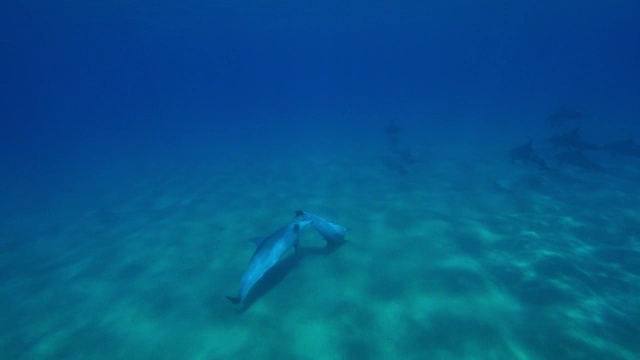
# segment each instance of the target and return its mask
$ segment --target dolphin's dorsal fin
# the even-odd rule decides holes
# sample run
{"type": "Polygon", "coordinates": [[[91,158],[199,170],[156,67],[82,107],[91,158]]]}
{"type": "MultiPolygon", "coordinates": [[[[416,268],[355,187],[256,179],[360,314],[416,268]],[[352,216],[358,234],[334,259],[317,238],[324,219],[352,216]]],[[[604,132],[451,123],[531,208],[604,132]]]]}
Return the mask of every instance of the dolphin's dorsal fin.
{"type": "Polygon", "coordinates": [[[264,240],[266,238],[262,237],[256,237],[249,240],[251,241],[251,242],[259,246],[264,240]]]}

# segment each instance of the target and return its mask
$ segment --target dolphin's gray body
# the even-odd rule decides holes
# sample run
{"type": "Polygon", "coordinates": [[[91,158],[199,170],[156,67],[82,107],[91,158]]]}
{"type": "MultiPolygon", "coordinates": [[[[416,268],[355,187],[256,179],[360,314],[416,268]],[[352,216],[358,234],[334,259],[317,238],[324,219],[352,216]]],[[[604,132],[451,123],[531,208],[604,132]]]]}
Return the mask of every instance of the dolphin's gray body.
{"type": "Polygon", "coordinates": [[[297,219],[308,221],[310,221],[311,224],[329,244],[339,244],[344,243],[346,234],[348,229],[344,227],[330,222],[314,214],[298,210],[296,213],[297,219]]]}
{"type": "Polygon", "coordinates": [[[236,297],[226,296],[234,305],[244,300],[251,289],[264,275],[269,270],[273,267],[286,252],[293,247],[297,250],[298,246],[299,232],[311,222],[304,219],[295,219],[266,238],[254,240],[258,246],[245,271],[242,276],[239,291],[236,297]]]}
{"type": "Polygon", "coordinates": [[[591,143],[583,139],[579,132],[579,127],[573,130],[573,131],[552,137],[550,140],[553,146],[554,150],[562,149],[573,150],[602,150],[602,147],[591,143]]]}
{"type": "Polygon", "coordinates": [[[550,169],[547,165],[544,159],[534,150],[532,144],[531,140],[523,145],[514,148],[510,150],[509,155],[513,162],[518,161],[526,162],[535,164],[539,166],[541,170],[548,170],[550,169]]]}
{"type": "Polygon", "coordinates": [[[633,138],[628,138],[630,139],[620,141],[616,141],[608,144],[604,146],[604,149],[608,151],[613,156],[621,155],[633,157],[640,157],[640,144],[637,144],[633,138]]]}

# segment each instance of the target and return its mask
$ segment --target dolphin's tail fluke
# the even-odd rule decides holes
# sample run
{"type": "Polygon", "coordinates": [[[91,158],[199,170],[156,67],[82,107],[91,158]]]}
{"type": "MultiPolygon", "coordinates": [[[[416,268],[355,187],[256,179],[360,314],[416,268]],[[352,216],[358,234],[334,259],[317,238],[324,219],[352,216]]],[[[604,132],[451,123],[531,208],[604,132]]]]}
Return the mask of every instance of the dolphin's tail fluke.
{"type": "Polygon", "coordinates": [[[237,304],[240,303],[241,300],[240,297],[235,297],[227,296],[225,297],[233,303],[233,304],[237,304]]]}

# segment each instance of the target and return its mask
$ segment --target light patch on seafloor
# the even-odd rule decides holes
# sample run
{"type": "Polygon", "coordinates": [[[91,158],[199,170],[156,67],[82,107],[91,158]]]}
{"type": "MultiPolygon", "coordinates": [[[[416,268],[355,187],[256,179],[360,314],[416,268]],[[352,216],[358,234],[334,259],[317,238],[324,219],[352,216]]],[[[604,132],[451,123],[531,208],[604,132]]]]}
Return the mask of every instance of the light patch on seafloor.
{"type": "Polygon", "coordinates": [[[314,318],[310,319],[305,319],[292,325],[296,327],[296,333],[293,339],[292,350],[298,358],[331,358],[336,356],[336,346],[339,334],[337,330],[331,327],[331,322],[321,318],[314,318]]]}
{"type": "Polygon", "coordinates": [[[248,327],[242,328],[238,326],[225,326],[220,325],[202,329],[201,343],[203,345],[198,349],[193,349],[193,358],[198,359],[227,358],[233,358],[244,349],[251,345],[252,340],[252,336],[255,336],[255,332],[248,327]]]}

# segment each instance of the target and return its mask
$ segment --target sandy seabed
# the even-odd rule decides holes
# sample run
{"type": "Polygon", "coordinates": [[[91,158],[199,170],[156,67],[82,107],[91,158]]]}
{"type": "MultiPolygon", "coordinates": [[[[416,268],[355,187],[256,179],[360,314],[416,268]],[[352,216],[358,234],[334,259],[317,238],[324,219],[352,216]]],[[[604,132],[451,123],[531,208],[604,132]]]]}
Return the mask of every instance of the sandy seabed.
{"type": "Polygon", "coordinates": [[[1,274],[0,357],[8,359],[355,359],[637,359],[640,353],[640,200],[637,182],[640,176],[639,164],[622,161],[619,174],[594,174],[571,169],[547,173],[500,157],[447,151],[447,157],[428,155],[404,176],[382,165],[375,154],[355,151],[351,153],[316,155],[296,158],[257,156],[222,164],[199,162],[168,167],[123,162],[86,176],[83,181],[49,200],[45,210],[4,219],[0,257],[1,274]],[[308,210],[351,229],[347,244],[331,252],[324,251],[324,241],[314,230],[301,233],[301,252],[288,254],[253,291],[242,311],[232,305],[223,296],[236,294],[241,275],[255,248],[249,239],[270,234],[291,219],[296,209],[308,210]]]}

